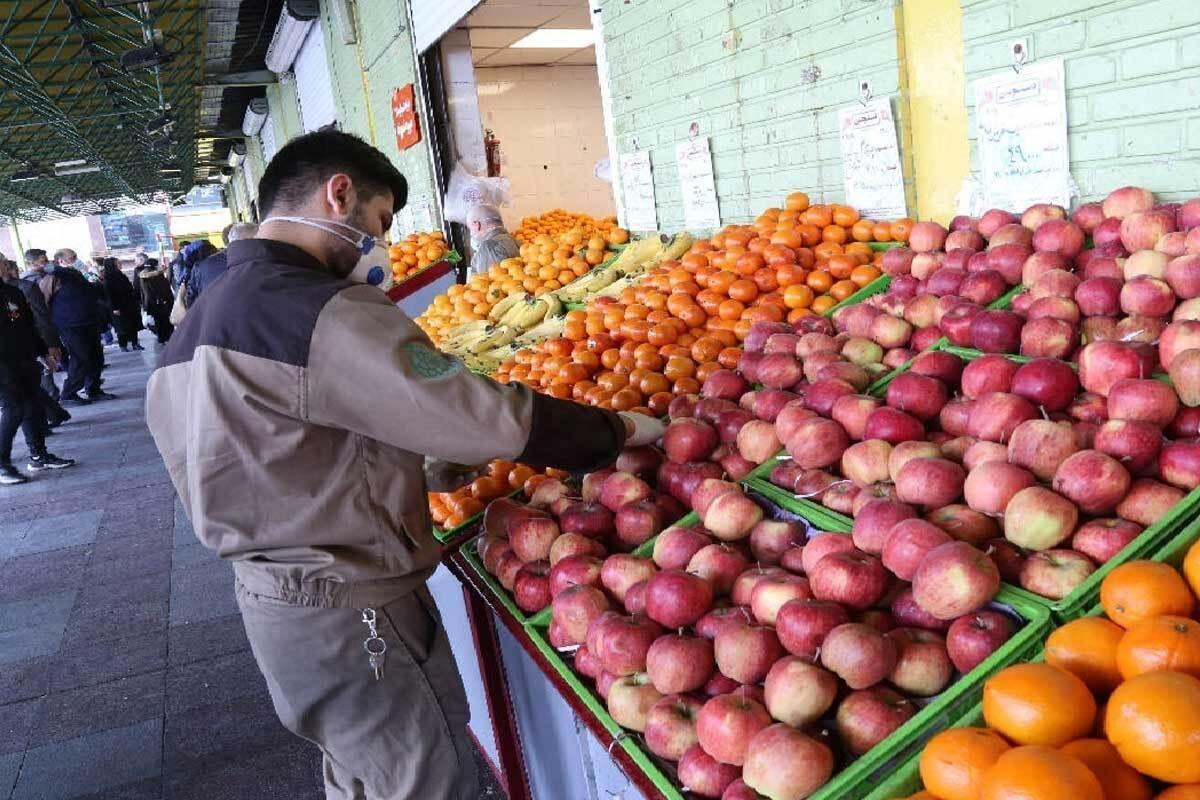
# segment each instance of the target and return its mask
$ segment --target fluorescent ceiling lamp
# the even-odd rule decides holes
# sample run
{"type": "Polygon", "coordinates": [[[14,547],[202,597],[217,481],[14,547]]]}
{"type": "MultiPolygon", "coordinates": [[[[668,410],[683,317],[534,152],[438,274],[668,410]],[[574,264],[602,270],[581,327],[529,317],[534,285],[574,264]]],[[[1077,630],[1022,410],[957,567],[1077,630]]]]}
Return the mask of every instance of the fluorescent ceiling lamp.
{"type": "Polygon", "coordinates": [[[242,125],[242,132],[247,136],[254,136],[259,134],[267,118],[268,110],[268,104],[266,98],[253,98],[247,106],[242,125]]]}
{"type": "Polygon", "coordinates": [[[228,160],[229,167],[237,168],[245,158],[246,149],[244,144],[239,142],[233,144],[230,149],[228,160]]]}
{"type": "Polygon", "coordinates": [[[36,180],[40,177],[39,173],[35,170],[26,168],[15,172],[10,178],[10,182],[15,183],[26,182],[36,180]]]}
{"type": "Polygon", "coordinates": [[[56,169],[79,166],[86,164],[86,159],[77,159],[73,160],[55,162],[54,166],[56,169]]]}
{"type": "Polygon", "coordinates": [[[65,176],[92,173],[101,171],[101,167],[97,165],[85,165],[83,166],[70,167],[61,169],[55,168],[55,176],[65,176]]]}
{"type": "Polygon", "coordinates": [[[509,46],[514,49],[530,49],[534,48],[549,49],[580,49],[594,44],[595,38],[593,29],[566,29],[543,28],[536,30],[509,46]]]}
{"type": "Polygon", "coordinates": [[[316,2],[297,2],[293,0],[286,3],[278,21],[264,60],[267,68],[278,74],[286,73],[290,70],[308,33],[319,10],[316,2]]]}

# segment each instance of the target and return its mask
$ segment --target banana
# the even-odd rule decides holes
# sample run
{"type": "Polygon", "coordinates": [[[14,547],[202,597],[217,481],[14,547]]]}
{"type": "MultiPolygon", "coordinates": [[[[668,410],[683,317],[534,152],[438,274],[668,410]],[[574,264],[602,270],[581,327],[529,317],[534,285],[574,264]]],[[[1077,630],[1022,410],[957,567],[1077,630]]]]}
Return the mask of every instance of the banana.
{"type": "Polygon", "coordinates": [[[485,336],[469,348],[469,352],[475,355],[481,354],[512,342],[520,331],[508,326],[499,325],[490,329],[485,336]]]}
{"type": "Polygon", "coordinates": [[[521,297],[520,301],[510,306],[498,319],[498,324],[507,325],[515,325],[521,317],[527,313],[529,307],[534,301],[532,295],[526,294],[521,297]]]}
{"type": "Polygon", "coordinates": [[[547,303],[547,310],[542,319],[549,319],[553,317],[559,316],[565,313],[562,302],[558,297],[551,292],[543,295],[541,299],[547,303]]]}
{"type": "Polygon", "coordinates": [[[548,317],[541,323],[527,331],[518,338],[515,343],[524,346],[531,346],[545,339],[561,336],[565,326],[565,316],[548,317]]]}
{"type": "Polygon", "coordinates": [[[688,252],[695,240],[690,233],[684,231],[675,235],[665,250],[662,260],[675,260],[680,258],[688,252]]]}
{"type": "Polygon", "coordinates": [[[529,295],[522,293],[514,293],[507,296],[494,305],[488,314],[488,320],[493,323],[497,322],[504,314],[518,302],[529,295]]]}

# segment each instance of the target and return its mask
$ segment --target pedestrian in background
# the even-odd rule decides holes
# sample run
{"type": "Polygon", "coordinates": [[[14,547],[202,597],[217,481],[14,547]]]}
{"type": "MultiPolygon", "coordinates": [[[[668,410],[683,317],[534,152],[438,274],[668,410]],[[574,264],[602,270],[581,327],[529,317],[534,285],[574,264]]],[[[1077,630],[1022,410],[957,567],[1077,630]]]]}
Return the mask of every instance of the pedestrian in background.
{"type": "Polygon", "coordinates": [[[138,340],[139,331],[143,328],[141,317],[141,307],[133,284],[120,268],[118,260],[112,256],[102,260],[102,274],[104,287],[113,316],[113,326],[116,332],[118,344],[123,352],[131,346],[133,350],[144,350],[138,340]]]}
{"type": "Polygon", "coordinates": [[[0,271],[0,280],[21,291],[29,307],[35,327],[47,349],[46,365],[42,367],[38,399],[49,428],[55,428],[71,419],[71,415],[58,403],[59,391],[54,378],[54,372],[62,358],[62,344],[42,294],[36,283],[21,277],[19,267],[15,261],[4,259],[0,271]]]}
{"type": "MultiPolygon", "coordinates": [[[[190,309],[194,304],[203,290],[224,273],[228,267],[227,250],[221,250],[199,261],[190,271],[186,284],[184,303],[185,309],[190,309]]],[[[231,242],[254,238],[257,232],[258,226],[252,223],[233,223],[225,228],[221,235],[227,249],[231,242]]]]}
{"type": "Polygon", "coordinates": [[[470,265],[471,274],[483,274],[493,265],[507,258],[516,258],[520,253],[520,246],[504,227],[501,213],[494,205],[478,204],[470,208],[467,215],[467,226],[470,232],[473,253],[470,265]]]}
{"type": "Polygon", "coordinates": [[[101,372],[103,365],[103,352],[100,336],[101,312],[101,289],[90,284],[74,266],[77,261],[74,251],[66,249],[55,252],[55,264],[49,264],[44,250],[30,250],[26,252],[26,263],[45,299],[51,316],[68,356],[67,377],[64,383],[60,402],[65,405],[83,405],[93,401],[114,397],[101,389],[101,372]]]}
{"type": "Polygon", "coordinates": [[[152,259],[145,259],[143,265],[135,270],[135,286],[139,303],[153,321],[152,328],[160,345],[167,344],[175,328],[169,319],[174,299],[174,294],[165,269],[161,267],[152,259]]]}

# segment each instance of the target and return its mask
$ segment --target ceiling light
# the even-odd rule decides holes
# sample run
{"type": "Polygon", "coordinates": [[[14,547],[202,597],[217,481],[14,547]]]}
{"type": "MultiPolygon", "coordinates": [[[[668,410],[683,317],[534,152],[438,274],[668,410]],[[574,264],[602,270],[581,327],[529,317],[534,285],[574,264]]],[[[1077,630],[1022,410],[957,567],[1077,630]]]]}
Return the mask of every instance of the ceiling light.
{"type": "Polygon", "coordinates": [[[248,103],[242,125],[242,132],[248,136],[254,136],[259,134],[267,118],[268,112],[268,101],[264,98],[254,98],[248,103]]]}
{"type": "Polygon", "coordinates": [[[30,168],[24,168],[13,173],[9,181],[15,183],[32,181],[41,177],[39,173],[34,169],[30,168]]]}
{"type": "Polygon", "coordinates": [[[54,171],[56,176],[65,176],[100,172],[102,168],[98,165],[86,165],[62,168],[56,167],[54,171]]]}
{"type": "Polygon", "coordinates": [[[268,69],[279,74],[289,72],[308,33],[319,13],[318,0],[288,0],[280,16],[266,54],[264,61],[268,69]]]}
{"type": "Polygon", "coordinates": [[[59,202],[65,204],[82,202],[82,198],[78,195],[72,194],[64,194],[59,202]]]}
{"type": "Polygon", "coordinates": [[[159,173],[163,175],[176,175],[182,173],[181,167],[177,164],[173,162],[169,162],[162,165],[159,169],[159,173]]]}
{"type": "Polygon", "coordinates": [[[72,160],[69,160],[57,162],[54,165],[55,169],[79,166],[86,164],[86,159],[76,159],[72,160]]]}
{"type": "Polygon", "coordinates": [[[580,49],[594,44],[595,38],[593,29],[568,29],[543,28],[536,30],[509,46],[515,49],[541,48],[546,49],[580,49]]]}
{"type": "Polygon", "coordinates": [[[175,55],[163,49],[155,43],[151,45],[132,49],[123,53],[120,57],[121,66],[127,70],[148,69],[164,65],[174,60],[175,55]]]}

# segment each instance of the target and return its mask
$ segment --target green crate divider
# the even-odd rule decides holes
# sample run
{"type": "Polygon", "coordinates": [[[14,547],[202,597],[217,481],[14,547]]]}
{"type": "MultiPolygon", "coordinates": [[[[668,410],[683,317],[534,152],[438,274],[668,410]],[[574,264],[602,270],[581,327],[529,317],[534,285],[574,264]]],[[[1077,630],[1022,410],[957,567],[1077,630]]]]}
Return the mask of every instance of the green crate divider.
{"type": "Polygon", "coordinates": [[[529,616],[515,604],[510,594],[486,569],[478,557],[476,549],[477,543],[483,534],[473,537],[461,546],[460,551],[466,561],[485,583],[500,604],[504,606],[507,611],[524,624],[528,622],[529,616]]]}
{"type": "Polygon", "coordinates": [[[903,246],[907,243],[902,242],[892,241],[890,242],[869,242],[867,243],[871,250],[878,252],[882,252],[903,246]]]}
{"type": "Polygon", "coordinates": [[[827,531],[848,532],[852,529],[853,520],[814,501],[803,498],[798,498],[793,494],[761,478],[755,478],[747,481],[745,485],[785,510],[800,515],[821,530],[827,531]]]}
{"type": "Polygon", "coordinates": [[[890,285],[891,275],[881,275],[854,293],[824,312],[823,316],[831,318],[836,311],[843,307],[858,304],[872,296],[884,293],[890,285]]]}
{"type": "Polygon", "coordinates": [[[1010,307],[1014,298],[1026,289],[1022,284],[1017,284],[1011,288],[1005,293],[987,306],[990,309],[1006,309],[1010,307]]]}

